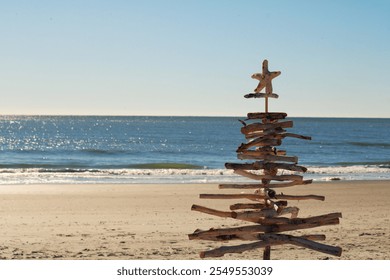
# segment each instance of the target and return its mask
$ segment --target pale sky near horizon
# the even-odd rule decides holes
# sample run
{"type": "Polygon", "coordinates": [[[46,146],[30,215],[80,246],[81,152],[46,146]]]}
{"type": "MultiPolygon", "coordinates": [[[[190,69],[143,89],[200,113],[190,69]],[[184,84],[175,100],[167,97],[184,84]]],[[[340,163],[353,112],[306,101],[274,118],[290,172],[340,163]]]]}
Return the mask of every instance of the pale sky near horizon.
{"type": "Polygon", "coordinates": [[[0,33],[1,37],[0,84],[1,99],[0,114],[152,115],[239,116],[264,109],[264,100],[243,99],[243,95],[253,91],[258,83],[249,76],[260,71],[262,59],[269,59],[269,70],[283,73],[273,81],[274,92],[279,94],[279,99],[270,101],[270,111],[288,112],[289,116],[320,117],[390,117],[390,1],[248,1],[224,1],[220,0],[176,1],[0,1],[0,33]]]}

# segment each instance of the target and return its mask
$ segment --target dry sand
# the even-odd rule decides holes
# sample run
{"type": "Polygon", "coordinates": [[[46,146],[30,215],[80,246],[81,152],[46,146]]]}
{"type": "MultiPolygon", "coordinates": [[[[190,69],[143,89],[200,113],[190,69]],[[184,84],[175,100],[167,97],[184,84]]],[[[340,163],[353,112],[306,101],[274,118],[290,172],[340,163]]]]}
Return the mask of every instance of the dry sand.
{"type": "MultiPolygon", "coordinates": [[[[189,241],[187,235],[197,229],[205,229],[222,226],[237,226],[249,224],[230,219],[215,217],[209,215],[191,211],[191,204],[197,204],[227,211],[232,201],[202,200],[198,199],[199,193],[230,193],[226,190],[219,190],[216,184],[189,185],[185,184],[158,184],[142,185],[136,184],[120,185],[97,184],[99,185],[26,185],[0,186],[0,258],[5,259],[179,259],[199,259],[199,251],[217,247],[222,244],[196,240],[189,241]]],[[[390,181],[337,181],[339,182],[320,183],[283,189],[284,194],[317,194],[326,196],[326,201],[290,201],[290,206],[298,206],[301,210],[298,216],[303,217],[342,211],[343,216],[340,225],[321,227],[296,233],[324,233],[328,237],[324,243],[343,247],[342,259],[390,259],[390,181]]],[[[288,245],[272,247],[271,259],[339,259],[319,252],[288,245]]],[[[225,255],[224,259],[262,259],[262,249],[241,254],[225,255]]]]}

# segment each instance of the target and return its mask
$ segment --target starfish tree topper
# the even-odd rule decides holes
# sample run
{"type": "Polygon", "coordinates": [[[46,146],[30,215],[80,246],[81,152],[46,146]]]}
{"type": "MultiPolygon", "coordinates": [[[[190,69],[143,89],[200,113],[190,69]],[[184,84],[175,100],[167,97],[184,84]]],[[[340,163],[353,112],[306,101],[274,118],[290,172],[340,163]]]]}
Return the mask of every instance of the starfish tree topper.
{"type": "Polygon", "coordinates": [[[279,71],[270,72],[268,69],[268,61],[264,59],[262,66],[262,73],[256,73],[251,76],[252,78],[260,81],[257,87],[254,91],[256,93],[260,93],[265,87],[265,93],[267,94],[271,94],[273,90],[272,85],[272,79],[273,79],[281,74],[281,72],[279,71]]]}

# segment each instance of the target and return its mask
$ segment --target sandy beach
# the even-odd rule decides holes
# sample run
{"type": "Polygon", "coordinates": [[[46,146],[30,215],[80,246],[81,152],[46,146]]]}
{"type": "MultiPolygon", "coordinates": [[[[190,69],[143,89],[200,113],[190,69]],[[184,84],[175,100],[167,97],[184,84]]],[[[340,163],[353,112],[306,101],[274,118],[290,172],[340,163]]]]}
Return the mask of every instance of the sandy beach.
{"type": "MultiPolygon", "coordinates": [[[[191,205],[196,204],[227,211],[232,201],[208,200],[198,198],[199,193],[231,193],[235,191],[219,190],[217,184],[157,184],[141,185],[137,184],[53,185],[0,185],[0,213],[1,217],[0,238],[0,259],[179,259],[199,259],[199,252],[223,245],[214,242],[189,240],[187,235],[197,229],[206,229],[224,226],[237,226],[250,224],[232,219],[216,217],[191,211],[191,205]]],[[[336,181],[282,189],[285,194],[312,194],[325,195],[325,201],[291,201],[289,204],[300,208],[299,218],[341,211],[343,216],[339,225],[321,227],[297,232],[294,234],[326,234],[327,238],[323,243],[342,247],[343,251],[341,258],[290,245],[272,247],[271,259],[377,259],[390,259],[390,182],[386,181],[336,181]]],[[[242,254],[226,255],[223,259],[262,259],[262,250],[254,250],[242,254]]]]}

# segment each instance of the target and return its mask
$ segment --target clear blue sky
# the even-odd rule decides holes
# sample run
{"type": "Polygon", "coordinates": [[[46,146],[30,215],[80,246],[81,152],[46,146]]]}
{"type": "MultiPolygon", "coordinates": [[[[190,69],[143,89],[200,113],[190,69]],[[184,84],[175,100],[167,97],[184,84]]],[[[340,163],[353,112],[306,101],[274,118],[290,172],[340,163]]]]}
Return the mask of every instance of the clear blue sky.
{"type": "Polygon", "coordinates": [[[291,116],[352,117],[390,117],[390,1],[224,1],[220,0],[190,1],[19,1],[0,1],[0,56],[0,114],[165,115],[218,115],[241,116],[250,111],[263,111],[263,100],[244,100],[243,95],[252,91],[258,83],[249,77],[256,72],[261,72],[261,61],[268,58],[270,70],[283,71],[273,82],[274,91],[280,95],[279,100],[270,100],[270,110],[287,112],[291,116]]]}

